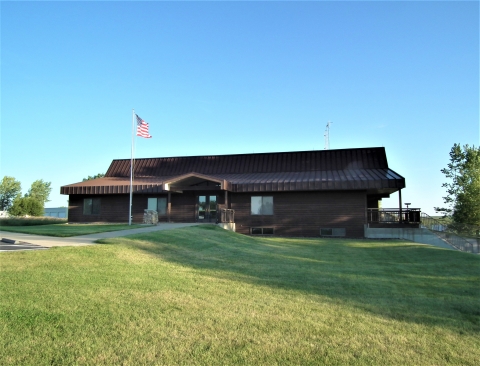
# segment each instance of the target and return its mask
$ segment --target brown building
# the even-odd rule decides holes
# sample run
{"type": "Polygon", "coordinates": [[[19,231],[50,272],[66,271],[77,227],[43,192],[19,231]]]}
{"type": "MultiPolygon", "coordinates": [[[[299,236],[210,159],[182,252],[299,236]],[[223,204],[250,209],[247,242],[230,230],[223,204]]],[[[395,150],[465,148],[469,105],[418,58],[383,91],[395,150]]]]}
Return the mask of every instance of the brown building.
{"type": "MultiPolygon", "coordinates": [[[[184,222],[223,222],[234,221],[237,232],[245,234],[270,234],[286,236],[332,236],[363,237],[367,208],[377,208],[380,200],[405,187],[405,179],[389,168],[384,147],[370,148],[208,156],[136,159],[134,166],[132,217],[133,222],[141,222],[146,208],[157,210],[159,214],[159,221],[184,222]]],[[[130,186],[130,159],[113,160],[105,177],[61,187],[61,193],[69,196],[69,208],[68,217],[70,222],[128,222],[130,186]]]]}

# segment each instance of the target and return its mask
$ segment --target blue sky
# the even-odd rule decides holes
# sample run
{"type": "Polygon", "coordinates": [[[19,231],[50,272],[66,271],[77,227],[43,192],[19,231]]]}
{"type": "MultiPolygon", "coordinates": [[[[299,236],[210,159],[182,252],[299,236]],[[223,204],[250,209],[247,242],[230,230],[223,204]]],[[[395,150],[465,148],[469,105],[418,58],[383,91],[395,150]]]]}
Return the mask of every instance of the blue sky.
{"type": "MultiPolygon", "coordinates": [[[[324,134],[327,121],[333,121],[330,130],[330,149],[385,146],[390,168],[407,178],[402,200],[433,214],[433,206],[442,205],[444,176],[439,171],[448,164],[450,148],[456,143],[479,146],[479,2],[469,2],[314,2],[9,2],[1,1],[1,176],[12,176],[21,181],[24,194],[36,178],[52,182],[53,190],[47,207],[66,206],[68,197],[59,194],[60,186],[77,182],[90,175],[105,172],[113,159],[130,158],[132,109],[150,124],[151,139],[136,138],[136,157],[154,157],[311,150],[324,148],[324,134]]],[[[383,207],[398,207],[398,194],[383,200],[383,207]]]]}

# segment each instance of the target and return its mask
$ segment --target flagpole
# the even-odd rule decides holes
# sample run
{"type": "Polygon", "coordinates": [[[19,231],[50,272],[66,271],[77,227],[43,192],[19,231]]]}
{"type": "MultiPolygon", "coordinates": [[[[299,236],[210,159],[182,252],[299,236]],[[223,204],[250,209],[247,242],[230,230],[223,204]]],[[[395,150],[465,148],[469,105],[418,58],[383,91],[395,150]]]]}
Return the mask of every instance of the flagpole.
{"type": "Polygon", "coordinates": [[[130,178],[130,190],[129,211],[129,225],[131,225],[132,219],[132,208],[133,188],[133,170],[134,150],[134,118],[135,116],[134,109],[132,109],[132,130],[131,151],[131,157],[130,178]]]}

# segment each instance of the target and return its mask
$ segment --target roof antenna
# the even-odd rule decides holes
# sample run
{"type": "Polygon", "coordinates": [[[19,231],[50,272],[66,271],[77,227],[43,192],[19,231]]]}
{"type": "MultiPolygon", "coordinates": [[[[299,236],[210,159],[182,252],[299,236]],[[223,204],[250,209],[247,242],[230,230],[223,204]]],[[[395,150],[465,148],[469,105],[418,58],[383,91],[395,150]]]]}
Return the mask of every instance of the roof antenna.
{"type": "Polygon", "coordinates": [[[324,150],[328,150],[330,149],[329,142],[329,134],[330,124],[334,122],[328,121],[325,132],[324,136],[325,140],[324,150]]]}

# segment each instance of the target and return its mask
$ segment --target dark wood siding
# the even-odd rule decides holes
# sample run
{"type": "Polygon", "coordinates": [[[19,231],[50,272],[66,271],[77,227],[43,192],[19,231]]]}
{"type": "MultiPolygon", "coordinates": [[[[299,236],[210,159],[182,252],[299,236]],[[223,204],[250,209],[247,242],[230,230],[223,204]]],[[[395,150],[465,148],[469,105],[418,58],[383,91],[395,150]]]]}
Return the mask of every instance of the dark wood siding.
{"type": "MultiPolygon", "coordinates": [[[[88,222],[128,222],[128,215],[129,195],[103,195],[105,196],[97,195],[93,196],[77,195],[69,195],[69,207],[68,218],[69,222],[77,223],[88,222]],[[101,198],[100,215],[83,215],[83,203],[85,198],[101,198]]],[[[142,219],[143,221],[143,209],[142,211],[142,219]]]]}
{"type": "Polygon", "coordinates": [[[319,236],[320,228],[346,228],[346,237],[364,237],[365,212],[366,206],[366,193],[362,191],[340,192],[305,192],[265,193],[264,196],[273,196],[274,204],[274,215],[250,215],[251,197],[263,194],[230,194],[231,208],[235,210],[236,231],[243,234],[250,234],[251,227],[274,227],[276,235],[287,236],[319,236]]]}
{"type": "MultiPolygon", "coordinates": [[[[68,219],[72,223],[95,222],[128,222],[128,215],[129,195],[97,195],[93,196],[79,195],[70,195],[68,219]],[[101,207],[99,215],[83,215],[83,203],[85,198],[101,198],[101,207]]],[[[171,194],[171,222],[195,222],[196,197],[199,195],[217,195],[218,209],[225,208],[224,201],[225,191],[196,191],[194,192],[186,192],[182,194],[171,194]]],[[[159,197],[167,197],[167,194],[151,194],[149,195],[133,195],[132,209],[133,223],[142,223],[144,211],[148,206],[148,198],[159,197]]],[[[160,216],[158,221],[163,222],[167,221],[167,216],[160,216]]]]}
{"type": "MultiPolygon", "coordinates": [[[[366,206],[366,191],[355,191],[343,192],[332,191],[328,192],[286,192],[244,193],[229,193],[229,207],[235,210],[236,231],[243,234],[250,234],[251,227],[274,227],[275,235],[284,236],[319,236],[320,228],[345,228],[347,237],[363,237],[366,206]],[[273,196],[274,203],[274,215],[251,215],[251,196],[273,196]]],[[[83,215],[83,198],[89,198],[82,195],[70,195],[69,222],[128,222],[128,213],[129,195],[109,195],[101,196],[101,215],[83,215]]],[[[195,222],[196,195],[201,194],[213,194],[209,191],[204,193],[200,192],[185,192],[181,194],[171,194],[171,222],[195,222]]],[[[138,223],[142,222],[149,197],[157,197],[157,195],[134,195],[132,212],[133,216],[133,222],[138,223]]],[[[217,192],[219,209],[224,207],[224,192],[217,192]]],[[[165,221],[166,217],[159,220],[165,221]]]]}
{"type": "MultiPolygon", "coordinates": [[[[96,195],[91,197],[83,195],[70,195],[69,204],[68,220],[73,223],[92,222],[103,222],[124,223],[128,223],[129,205],[129,195],[96,195]],[[85,198],[100,198],[101,202],[100,215],[83,215],[83,203],[85,198]]],[[[132,202],[132,222],[137,223],[143,222],[144,211],[148,206],[148,198],[155,197],[165,197],[168,195],[153,195],[134,195],[132,202]]],[[[167,219],[163,216],[159,218],[162,222],[167,219]]]]}
{"type": "Polygon", "coordinates": [[[172,209],[171,220],[173,222],[195,222],[195,217],[196,195],[192,192],[186,192],[183,194],[172,194],[172,200],[171,211],[172,209]]]}

